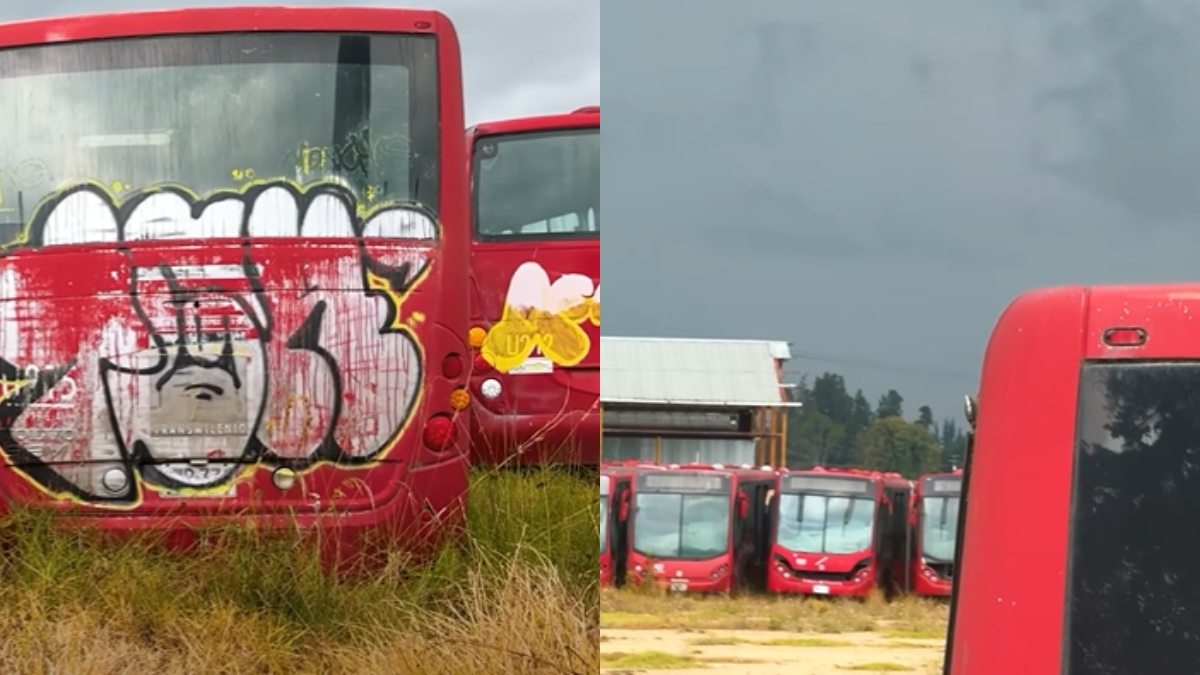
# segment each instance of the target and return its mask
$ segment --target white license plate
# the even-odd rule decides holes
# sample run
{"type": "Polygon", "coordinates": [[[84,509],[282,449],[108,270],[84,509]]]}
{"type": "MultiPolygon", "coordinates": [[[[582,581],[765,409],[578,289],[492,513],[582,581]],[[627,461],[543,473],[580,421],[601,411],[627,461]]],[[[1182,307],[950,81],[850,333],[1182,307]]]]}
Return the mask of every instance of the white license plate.
{"type": "Polygon", "coordinates": [[[686,592],[688,587],[688,581],[670,581],[670,591],[675,592],[686,592]]]}
{"type": "Polygon", "coordinates": [[[824,585],[814,585],[812,590],[814,594],[820,594],[822,595],[829,594],[830,590],[828,586],[824,585]]]}

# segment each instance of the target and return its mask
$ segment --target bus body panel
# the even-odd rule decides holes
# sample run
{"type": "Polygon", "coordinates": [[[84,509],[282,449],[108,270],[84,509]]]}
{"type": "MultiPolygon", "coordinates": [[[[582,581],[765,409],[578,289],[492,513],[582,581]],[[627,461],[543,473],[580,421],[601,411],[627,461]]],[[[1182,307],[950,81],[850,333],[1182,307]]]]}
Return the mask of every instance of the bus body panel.
{"type": "MultiPolygon", "coordinates": [[[[599,389],[600,385],[599,341],[600,327],[600,249],[599,232],[574,236],[495,238],[476,234],[472,245],[472,324],[491,334],[508,315],[510,298],[519,297],[532,282],[548,285],[544,291],[551,296],[573,284],[585,300],[578,311],[572,310],[549,320],[562,320],[581,348],[574,365],[564,366],[555,352],[546,352],[531,342],[528,356],[517,366],[506,365],[501,373],[480,353],[473,370],[472,444],[473,460],[485,464],[536,464],[546,462],[598,464],[600,453],[599,389]],[[488,381],[500,383],[503,391],[494,399],[483,395],[481,385],[488,381]]],[[[599,131],[600,117],[598,109],[565,114],[533,117],[478,124],[467,131],[468,151],[474,154],[477,143],[486,139],[555,133],[599,131]]],[[[529,341],[537,335],[509,337],[529,341]]]]}
{"type": "Polygon", "coordinates": [[[1194,495],[1195,402],[1200,393],[1200,349],[1193,317],[1200,308],[1200,288],[1194,284],[1055,288],[1028,293],[1015,300],[1001,317],[986,350],[970,469],[965,531],[987,533],[965,537],[948,641],[948,675],[1020,672],[1041,675],[1191,673],[1200,654],[1194,636],[1197,588],[1190,579],[1198,547],[1191,533],[1197,501],[1194,495]],[[1017,641],[1023,648],[1005,649],[1017,641]]]}
{"type": "MultiPolygon", "coordinates": [[[[726,593],[746,588],[761,590],[765,584],[765,557],[769,534],[770,511],[775,489],[775,472],[766,469],[726,468],[719,465],[694,465],[671,465],[661,476],[668,478],[672,476],[720,476],[728,481],[729,495],[709,493],[724,498],[728,516],[723,532],[724,552],[706,557],[692,557],[654,556],[638,550],[639,495],[644,496],[648,493],[639,489],[637,478],[633,484],[631,498],[633,505],[629,520],[629,545],[627,557],[627,582],[639,585],[650,583],[677,592],[702,593],[726,593]]],[[[687,505],[680,508],[680,519],[690,516],[687,505]]]]}
{"type": "Polygon", "coordinates": [[[911,483],[898,475],[850,469],[817,468],[804,471],[784,471],[779,474],[766,588],[773,593],[791,593],[807,595],[865,596],[877,587],[890,591],[893,586],[907,587],[903,571],[896,577],[895,562],[907,559],[909,542],[908,507],[911,500],[911,483]],[[859,535],[862,545],[851,551],[803,551],[779,541],[785,509],[792,509],[791,500],[800,508],[809,497],[835,499],[847,500],[843,509],[847,522],[852,516],[851,499],[871,500],[868,531],[859,535]],[[811,482],[811,486],[802,491],[788,487],[791,480],[811,482]],[[841,485],[862,485],[858,487],[842,489],[841,485]],[[822,484],[839,487],[816,487],[822,484]]]}
{"type": "MultiPolygon", "coordinates": [[[[63,510],[68,519],[115,531],[166,530],[254,517],[266,526],[317,526],[352,544],[370,531],[423,540],[460,530],[466,485],[468,424],[451,404],[451,392],[466,385],[470,249],[465,145],[461,133],[437,132],[437,216],[385,201],[369,206],[359,190],[335,182],[250,173],[234,166],[228,187],[196,196],[184,185],[118,185],[113,176],[95,177],[21,206],[22,233],[0,255],[0,458],[0,491],[7,500],[63,510]],[[297,238],[307,232],[317,236],[297,247],[297,238]],[[155,442],[175,449],[156,454],[155,442]]],[[[407,100],[435,128],[463,128],[461,62],[454,26],[440,12],[365,8],[208,8],[113,14],[30,21],[0,26],[0,48],[66,49],[95,40],[160,38],[237,39],[267,31],[289,37],[337,32],[435,37],[433,77],[437,98],[407,100]]],[[[78,139],[81,148],[105,148],[94,141],[153,146],[158,136],[142,133],[78,139]]],[[[31,50],[23,64],[58,74],[31,50]]],[[[0,191],[21,175],[0,174],[0,191]]],[[[3,211],[17,213],[11,189],[3,211]]]]}
{"type": "MultiPolygon", "coordinates": [[[[913,555],[910,574],[911,578],[910,586],[913,593],[919,596],[936,597],[949,597],[952,591],[954,574],[953,551],[948,554],[942,552],[939,557],[928,556],[924,549],[926,540],[925,531],[930,510],[926,506],[926,488],[930,481],[955,483],[961,486],[961,469],[952,472],[925,474],[915,481],[911,518],[913,525],[913,555]]],[[[957,518],[954,522],[941,525],[953,533],[957,533],[957,518]]],[[[959,493],[948,493],[933,498],[944,499],[957,499],[959,493]]],[[[949,508],[948,503],[936,511],[942,516],[949,508]]]]}
{"type": "Polygon", "coordinates": [[[963,540],[960,574],[952,596],[954,623],[948,640],[954,643],[945,671],[951,675],[983,675],[1018,672],[1033,675],[1058,675],[1063,651],[1063,605],[1066,579],[1068,528],[1080,363],[1085,353],[1088,295],[1082,286],[1034,291],[1017,298],[1001,315],[993,331],[984,356],[971,467],[970,496],[963,530],[977,534],[963,540]]]}

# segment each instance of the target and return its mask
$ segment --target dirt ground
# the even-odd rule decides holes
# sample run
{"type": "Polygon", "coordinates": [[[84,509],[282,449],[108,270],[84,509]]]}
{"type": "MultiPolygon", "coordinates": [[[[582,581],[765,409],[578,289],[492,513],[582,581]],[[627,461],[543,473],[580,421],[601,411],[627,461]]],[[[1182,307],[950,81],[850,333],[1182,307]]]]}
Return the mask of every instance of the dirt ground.
{"type": "Polygon", "coordinates": [[[867,673],[909,672],[915,675],[932,675],[940,672],[943,641],[926,639],[897,639],[874,633],[804,634],[773,631],[719,630],[695,631],[667,630],[605,630],[601,632],[602,673],[609,675],[632,675],[636,673],[671,673],[679,675],[843,675],[850,672],[867,673]]]}

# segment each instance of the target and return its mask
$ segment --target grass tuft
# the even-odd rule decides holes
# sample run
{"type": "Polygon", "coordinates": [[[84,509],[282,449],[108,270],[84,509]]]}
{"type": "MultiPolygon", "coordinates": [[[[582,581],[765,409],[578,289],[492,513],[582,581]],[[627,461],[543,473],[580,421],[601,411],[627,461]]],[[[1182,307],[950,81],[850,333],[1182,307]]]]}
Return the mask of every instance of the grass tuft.
{"type": "Polygon", "coordinates": [[[151,540],[101,546],[83,533],[61,530],[46,516],[16,513],[0,521],[0,671],[45,675],[68,672],[79,675],[121,675],[138,672],[178,673],[353,674],[368,672],[441,675],[512,672],[557,674],[594,673],[600,668],[598,597],[595,572],[598,525],[595,482],[563,471],[548,469],[521,473],[479,470],[472,475],[466,542],[443,550],[430,564],[414,568],[398,556],[367,578],[348,581],[329,574],[312,549],[298,545],[295,533],[271,534],[236,528],[209,533],[207,543],[186,555],[168,552],[151,540]]]}

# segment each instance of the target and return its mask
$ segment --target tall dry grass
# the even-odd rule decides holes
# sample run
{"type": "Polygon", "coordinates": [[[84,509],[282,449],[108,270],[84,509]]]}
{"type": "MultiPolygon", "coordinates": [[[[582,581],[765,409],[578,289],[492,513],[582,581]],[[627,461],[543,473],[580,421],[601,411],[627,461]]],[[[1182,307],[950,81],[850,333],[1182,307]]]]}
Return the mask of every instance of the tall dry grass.
{"type": "Polygon", "coordinates": [[[597,672],[600,666],[598,596],[595,571],[598,530],[595,481],[549,469],[526,473],[480,471],[473,475],[466,542],[443,551],[432,563],[415,569],[398,559],[367,580],[344,581],[328,574],[314,554],[284,537],[242,531],[226,533],[224,545],[207,546],[188,555],[173,554],[145,542],[99,547],[81,535],[56,529],[46,518],[22,513],[0,521],[0,672],[36,675],[115,675],[129,673],[330,674],[471,675],[497,673],[565,674],[597,672]]]}

